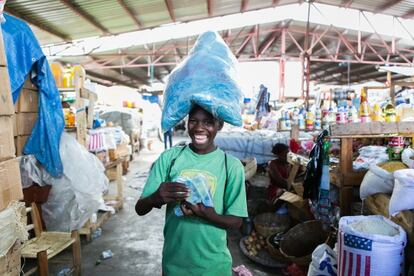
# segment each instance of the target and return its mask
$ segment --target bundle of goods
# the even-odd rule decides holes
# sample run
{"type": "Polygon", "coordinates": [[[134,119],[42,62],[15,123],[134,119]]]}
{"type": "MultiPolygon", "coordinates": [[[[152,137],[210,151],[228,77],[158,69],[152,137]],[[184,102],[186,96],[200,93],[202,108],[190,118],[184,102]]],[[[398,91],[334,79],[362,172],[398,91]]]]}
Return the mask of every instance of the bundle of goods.
{"type": "Polygon", "coordinates": [[[406,245],[406,233],[400,226],[382,216],[354,216],[350,217],[342,217],[339,222],[338,241],[338,275],[360,275],[364,276],[373,275],[379,276],[402,275],[404,267],[404,248],[406,245]]]}
{"type": "Polygon", "coordinates": [[[41,186],[48,185],[52,185],[47,202],[42,205],[42,209],[43,217],[46,227],[50,231],[65,231],[67,232],[81,228],[93,213],[97,212],[100,207],[103,203],[103,194],[108,188],[108,180],[104,173],[105,169],[101,162],[92,154],[90,153],[72,137],[68,133],[63,133],[61,138],[60,153],[65,170],[63,176],[56,178],[47,173],[45,169],[31,159],[25,160],[21,167],[24,182],[23,185],[31,185],[34,181],[41,186]]]}
{"type": "Polygon", "coordinates": [[[366,146],[359,149],[359,155],[355,161],[353,163],[353,169],[356,171],[360,171],[368,169],[371,164],[377,164],[381,163],[386,162],[390,159],[387,153],[387,148],[382,146],[366,146]]]}
{"type": "Polygon", "coordinates": [[[237,73],[236,69],[237,61],[231,51],[217,32],[206,32],[199,37],[188,57],[171,73],[164,93],[165,97],[164,106],[162,114],[162,127],[163,131],[169,130],[182,120],[189,112],[194,104],[197,104],[212,114],[213,116],[233,125],[242,126],[241,108],[242,92],[237,82],[237,73]]]}
{"type": "Polygon", "coordinates": [[[89,130],[88,149],[91,152],[96,154],[100,160],[104,163],[115,160],[121,157],[129,155],[132,151],[128,145],[130,141],[129,136],[125,134],[121,127],[106,127],[97,129],[89,130]]]}

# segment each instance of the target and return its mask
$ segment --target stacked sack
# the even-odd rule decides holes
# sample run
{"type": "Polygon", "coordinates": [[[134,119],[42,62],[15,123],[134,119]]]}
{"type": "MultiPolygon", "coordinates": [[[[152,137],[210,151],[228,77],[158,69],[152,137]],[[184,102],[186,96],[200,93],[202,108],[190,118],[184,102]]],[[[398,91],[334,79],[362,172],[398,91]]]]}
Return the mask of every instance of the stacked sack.
{"type": "Polygon", "coordinates": [[[197,104],[209,112],[215,117],[235,126],[242,126],[241,108],[242,92],[238,84],[237,77],[237,61],[231,51],[217,32],[205,32],[200,36],[191,51],[188,57],[170,74],[164,94],[164,105],[162,115],[162,127],[163,131],[167,131],[173,127],[188,115],[193,105],[197,104]]]}

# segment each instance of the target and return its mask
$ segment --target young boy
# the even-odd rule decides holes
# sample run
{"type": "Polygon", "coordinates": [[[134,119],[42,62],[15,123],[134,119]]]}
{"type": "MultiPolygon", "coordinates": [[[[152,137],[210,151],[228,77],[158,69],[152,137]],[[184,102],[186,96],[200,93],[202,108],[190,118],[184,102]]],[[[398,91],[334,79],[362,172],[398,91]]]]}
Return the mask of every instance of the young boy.
{"type": "Polygon", "coordinates": [[[283,193],[283,189],[287,189],[288,187],[287,180],[289,175],[290,167],[289,163],[287,161],[287,156],[289,152],[289,147],[282,143],[276,143],[272,149],[272,153],[277,156],[277,158],[269,162],[268,169],[270,180],[270,184],[268,188],[268,200],[272,202],[277,198],[283,193]]]}
{"type": "Polygon", "coordinates": [[[226,229],[240,227],[243,217],[247,217],[246,196],[244,182],[244,170],[240,161],[233,157],[226,154],[215,146],[214,139],[217,133],[223,127],[223,122],[215,118],[208,112],[196,104],[189,113],[188,132],[192,142],[189,146],[172,148],[162,153],[152,169],[141,196],[136,205],[136,212],[141,216],[146,214],[154,208],[160,208],[163,204],[167,205],[164,233],[164,242],[162,266],[164,275],[221,275],[231,275],[232,259],[227,246],[226,229]],[[209,190],[215,207],[207,207],[202,204],[192,205],[185,201],[188,196],[189,191],[184,184],[171,182],[179,176],[191,177],[202,173],[208,181],[209,190]],[[185,216],[180,217],[176,216],[173,209],[179,204],[185,216]]]}

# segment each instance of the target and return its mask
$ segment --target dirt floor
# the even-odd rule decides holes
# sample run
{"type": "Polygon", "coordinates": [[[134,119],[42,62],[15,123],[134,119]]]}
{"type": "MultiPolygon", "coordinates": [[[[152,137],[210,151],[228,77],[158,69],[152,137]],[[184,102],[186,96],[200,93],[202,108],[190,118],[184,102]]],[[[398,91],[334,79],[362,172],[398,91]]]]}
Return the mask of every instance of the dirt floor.
{"type": "MultiPolygon", "coordinates": [[[[155,141],[150,150],[143,149],[130,164],[129,172],[125,176],[124,187],[124,197],[125,201],[124,208],[112,216],[102,227],[102,235],[90,242],[82,238],[82,275],[146,275],[150,276],[161,275],[161,266],[163,239],[164,209],[156,209],[144,217],[138,217],[135,212],[134,206],[141,193],[151,165],[163,150],[163,144],[155,141]],[[97,263],[100,255],[105,250],[113,251],[113,257],[97,263]]],[[[239,231],[232,231],[229,235],[229,246],[233,259],[233,267],[243,264],[255,275],[283,275],[280,270],[265,268],[252,262],[241,253],[238,245],[241,235],[239,231]]],[[[51,260],[50,271],[52,275],[65,275],[62,270],[71,266],[70,252],[65,252],[51,260]]],[[[111,191],[116,184],[111,183],[111,191]]],[[[28,262],[27,266],[34,265],[28,262]]]]}

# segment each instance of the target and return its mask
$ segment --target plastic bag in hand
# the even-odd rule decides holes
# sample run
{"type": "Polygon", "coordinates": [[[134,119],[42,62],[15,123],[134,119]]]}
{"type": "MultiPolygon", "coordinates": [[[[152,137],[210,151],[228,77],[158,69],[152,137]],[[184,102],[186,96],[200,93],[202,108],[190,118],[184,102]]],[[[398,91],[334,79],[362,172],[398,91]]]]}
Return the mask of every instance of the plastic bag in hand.
{"type": "Polygon", "coordinates": [[[188,57],[170,74],[164,95],[164,105],[162,115],[162,128],[164,132],[173,127],[187,115],[195,103],[214,115],[214,117],[221,119],[230,124],[237,126],[242,126],[241,107],[242,92],[237,82],[236,59],[221,37],[215,32],[206,32],[199,37],[188,57]]]}
{"type": "MultiPolygon", "coordinates": [[[[205,176],[200,174],[192,178],[186,177],[179,177],[174,181],[185,184],[190,191],[190,194],[186,201],[193,204],[203,203],[202,204],[207,207],[213,207],[213,202],[208,186],[205,176]]],[[[175,215],[179,216],[183,216],[183,213],[179,205],[174,208],[175,215]]]]}

